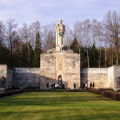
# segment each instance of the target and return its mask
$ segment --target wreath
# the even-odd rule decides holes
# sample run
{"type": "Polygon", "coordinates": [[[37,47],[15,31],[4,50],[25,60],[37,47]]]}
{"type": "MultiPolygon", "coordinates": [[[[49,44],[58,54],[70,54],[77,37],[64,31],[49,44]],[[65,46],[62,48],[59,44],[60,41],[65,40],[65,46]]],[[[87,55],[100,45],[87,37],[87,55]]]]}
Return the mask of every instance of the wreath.
{"type": "Polygon", "coordinates": [[[59,35],[62,36],[63,36],[64,32],[59,32],[59,35]]]}

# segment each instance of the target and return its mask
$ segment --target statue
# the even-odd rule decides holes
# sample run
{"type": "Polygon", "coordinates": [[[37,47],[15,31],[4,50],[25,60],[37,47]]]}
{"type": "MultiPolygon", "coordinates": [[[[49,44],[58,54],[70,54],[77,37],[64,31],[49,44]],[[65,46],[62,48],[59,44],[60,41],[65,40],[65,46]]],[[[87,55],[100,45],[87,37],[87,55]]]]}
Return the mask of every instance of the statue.
{"type": "Polygon", "coordinates": [[[55,26],[56,36],[56,51],[62,51],[63,46],[64,48],[65,40],[65,25],[62,24],[62,20],[59,20],[59,25],[57,21],[56,23],[56,28],[55,26]]]}
{"type": "Polygon", "coordinates": [[[70,50],[66,50],[64,46],[65,46],[65,25],[62,24],[62,20],[59,20],[59,25],[57,20],[56,22],[56,26],[55,28],[56,36],[56,47],[52,49],[47,50],[47,53],[53,53],[60,52],[69,53],[73,53],[73,50],[68,49],[70,50]]]}

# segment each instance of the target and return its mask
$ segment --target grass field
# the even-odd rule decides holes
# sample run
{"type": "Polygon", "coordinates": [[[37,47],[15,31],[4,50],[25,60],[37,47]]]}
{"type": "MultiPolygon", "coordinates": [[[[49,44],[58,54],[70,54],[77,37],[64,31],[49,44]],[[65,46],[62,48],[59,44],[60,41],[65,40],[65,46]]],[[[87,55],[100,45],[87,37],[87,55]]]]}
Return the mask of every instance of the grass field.
{"type": "Polygon", "coordinates": [[[49,120],[60,120],[58,119],[67,120],[120,120],[120,102],[115,100],[98,95],[86,92],[33,92],[29,93],[26,93],[18,95],[0,99],[0,120],[44,120],[42,119],[49,120]]]}

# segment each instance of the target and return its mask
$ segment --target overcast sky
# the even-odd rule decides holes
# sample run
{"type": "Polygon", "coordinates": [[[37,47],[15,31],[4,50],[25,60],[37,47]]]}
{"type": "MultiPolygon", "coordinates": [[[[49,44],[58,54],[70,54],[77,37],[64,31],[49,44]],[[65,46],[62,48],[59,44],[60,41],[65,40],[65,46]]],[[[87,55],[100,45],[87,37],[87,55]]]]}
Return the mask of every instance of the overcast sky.
{"type": "Polygon", "coordinates": [[[63,20],[63,24],[68,25],[71,29],[77,20],[82,21],[83,21],[86,19],[92,19],[96,18],[100,22],[108,11],[118,11],[116,12],[120,13],[120,0],[0,0],[0,21],[1,21],[5,22],[6,20],[11,18],[17,20],[15,21],[21,25],[26,22],[29,26],[32,22],[39,21],[41,25],[42,26],[53,23],[54,22],[57,20],[61,19],[63,20]]]}

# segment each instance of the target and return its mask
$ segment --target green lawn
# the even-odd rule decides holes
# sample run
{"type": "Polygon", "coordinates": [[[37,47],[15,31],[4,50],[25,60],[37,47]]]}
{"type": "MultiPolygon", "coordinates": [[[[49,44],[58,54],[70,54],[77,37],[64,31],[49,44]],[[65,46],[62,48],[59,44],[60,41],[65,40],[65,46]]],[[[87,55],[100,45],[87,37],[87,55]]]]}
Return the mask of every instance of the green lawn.
{"type": "Polygon", "coordinates": [[[29,93],[26,93],[10,97],[0,99],[0,120],[43,120],[41,119],[50,120],[60,120],[58,119],[67,120],[120,120],[120,102],[115,100],[98,95],[86,92],[33,92],[29,93]]]}

